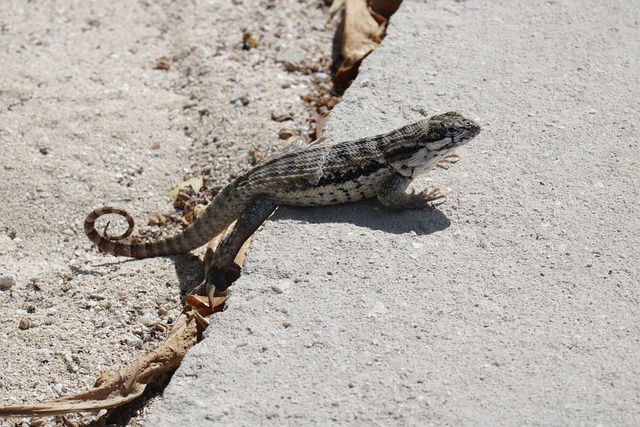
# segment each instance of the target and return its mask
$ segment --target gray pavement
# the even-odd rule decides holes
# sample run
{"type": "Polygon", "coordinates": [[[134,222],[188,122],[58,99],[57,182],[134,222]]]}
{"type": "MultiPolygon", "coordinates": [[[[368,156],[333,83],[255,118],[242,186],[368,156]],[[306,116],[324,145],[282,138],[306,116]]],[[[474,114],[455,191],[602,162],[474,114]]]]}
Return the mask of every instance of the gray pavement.
{"type": "Polygon", "coordinates": [[[449,170],[439,170],[416,183],[416,187],[439,186],[450,198],[433,211],[389,212],[373,202],[319,209],[279,209],[253,241],[242,278],[233,287],[227,310],[214,318],[204,341],[191,350],[150,416],[148,425],[627,425],[640,424],[639,193],[638,112],[640,108],[639,9],[634,1],[406,1],[393,17],[383,45],[363,63],[359,77],[333,112],[325,133],[336,140],[372,135],[433,114],[457,109],[483,125],[481,136],[459,151],[462,160],[449,170]]]}

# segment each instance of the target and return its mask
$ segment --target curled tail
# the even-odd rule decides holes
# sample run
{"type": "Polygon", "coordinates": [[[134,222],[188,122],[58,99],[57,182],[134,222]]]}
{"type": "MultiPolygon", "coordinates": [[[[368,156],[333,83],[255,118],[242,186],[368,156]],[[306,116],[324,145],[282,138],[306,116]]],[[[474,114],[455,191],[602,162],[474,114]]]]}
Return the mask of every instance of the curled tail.
{"type": "Polygon", "coordinates": [[[134,220],[126,211],[111,207],[104,207],[95,210],[88,214],[84,222],[84,232],[92,243],[97,246],[100,251],[118,256],[124,256],[136,258],[144,258],[185,253],[204,245],[229,225],[236,218],[230,216],[224,217],[210,208],[197,220],[181,233],[166,239],[142,243],[133,243],[120,240],[127,237],[132,233],[134,226],[134,220]],[[128,230],[121,235],[117,236],[108,235],[105,227],[104,236],[95,229],[95,221],[100,217],[108,214],[116,214],[125,218],[128,223],[128,230]]]}
{"type": "Polygon", "coordinates": [[[98,247],[99,251],[118,256],[126,256],[136,258],[144,258],[188,252],[193,248],[183,236],[188,229],[174,237],[167,239],[143,243],[133,243],[121,240],[128,237],[132,233],[134,226],[134,219],[125,211],[117,208],[109,207],[104,207],[95,210],[88,214],[84,222],[84,229],[85,233],[91,242],[98,247]],[[110,236],[107,232],[108,223],[102,236],[95,228],[95,221],[102,216],[108,214],[116,214],[125,218],[128,224],[128,228],[122,235],[114,236],[110,236]]]}
{"type": "Polygon", "coordinates": [[[110,253],[114,255],[125,256],[132,256],[131,244],[115,241],[126,238],[131,234],[134,228],[134,219],[125,211],[120,209],[109,207],[104,207],[95,210],[88,214],[84,222],[84,232],[92,243],[97,246],[100,251],[110,253]],[[124,217],[128,223],[128,229],[122,235],[116,236],[109,236],[106,231],[108,226],[105,228],[103,237],[95,228],[95,221],[100,217],[107,214],[116,214],[124,217]]]}

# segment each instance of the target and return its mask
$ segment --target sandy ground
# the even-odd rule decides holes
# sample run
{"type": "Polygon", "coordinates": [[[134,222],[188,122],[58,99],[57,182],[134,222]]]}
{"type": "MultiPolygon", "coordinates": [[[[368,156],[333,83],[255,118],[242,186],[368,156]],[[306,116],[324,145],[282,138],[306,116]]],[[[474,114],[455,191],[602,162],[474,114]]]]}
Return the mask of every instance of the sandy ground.
{"type": "Polygon", "coordinates": [[[165,259],[128,263],[96,253],[83,234],[82,221],[91,209],[107,204],[128,208],[143,230],[156,231],[145,224],[152,212],[175,213],[166,192],[185,178],[205,172],[214,184],[223,184],[251,165],[257,155],[269,153],[285,145],[278,135],[282,127],[305,133],[312,112],[301,99],[326,81],[334,24],[326,26],[326,8],[317,2],[212,2],[208,3],[55,1],[46,3],[0,2],[0,61],[4,75],[0,82],[0,189],[4,202],[0,207],[0,338],[0,403],[7,405],[33,402],[90,388],[101,371],[115,369],[155,346],[164,335],[143,325],[149,322],[171,322],[180,310],[180,288],[199,280],[201,266],[188,260],[180,264],[185,273],[181,284],[172,260],[165,259]],[[242,49],[244,29],[251,31],[259,46],[248,51],[242,49]],[[155,69],[158,58],[169,58],[170,70],[155,69]],[[316,67],[320,72],[291,70],[284,60],[302,69],[316,67]],[[282,123],[272,119],[285,114],[292,118],[282,123]]]}
{"type": "MultiPolygon", "coordinates": [[[[380,49],[364,63],[361,75],[332,114],[326,133],[337,140],[375,134],[437,112],[459,110],[482,123],[482,136],[461,151],[462,162],[415,184],[440,186],[450,197],[437,211],[389,214],[374,203],[315,210],[280,209],[253,243],[244,276],[234,287],[229,306],[176,373],[162,401],[150,407],[149,425],[203,424],[238,425],[474,425],[631,425],[640,423],[639,243],[640,238],[638,113],[640,109],[639,10],[632,0],[603,3],[595,1],[409,1],[399,10],[380,49]]],[[[86,389],[101,371],[116,368],[153,346],[162,335],[143,326],[149,321],[170,321],[179,310],[180,286],[198,279],[200,265],[188,259],[160,259],[126,262],[96,254],[81,232],[83,216],[94,207],[113,203],[130,211],[143,229],[150,212],[172,212],[165,192],[185,177],[205,169],[220,184],[251,165],[253,149],[266,153],[280,143],[277,132],[285,126],[303,130],[310,114],[300,99],[322,75],[286,71],[275,59],[283,51],[316,65],[329,57],[332,32],[325,27],[326,12],[314,3],[282,2],[272,6],[255,2],[176,4],[170,2],[98,4],[60,1],[47,4],[0,2],[0,52],[4,78],[0,82],[0,136],[3,203],[0,207],[0,344],[0,403],[18,404],[86,389]],[[246,52],[240,45],[243,27],[259,35],[260,48],[246,52]],[[171,70],[154,69],[157,58],[170,57],[171,70]],[[284,125],[271,118],[289,112],[294,120],[284,125]]]]}

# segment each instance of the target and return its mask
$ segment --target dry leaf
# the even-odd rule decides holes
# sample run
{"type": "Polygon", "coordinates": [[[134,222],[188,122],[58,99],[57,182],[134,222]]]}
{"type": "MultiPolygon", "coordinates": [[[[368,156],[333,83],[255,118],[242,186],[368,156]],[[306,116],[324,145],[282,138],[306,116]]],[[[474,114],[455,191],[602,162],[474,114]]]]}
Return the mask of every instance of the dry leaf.
{"type": "Polygon", "coordinates": [[[188,349],[194,345],[202,331],[197,318],[208,319],[212,313],[222,310],[226,297],[214,299],[215,306],[210,308],[206,297],[203,302],[198,299],[197,307],[188,306],[184,308],[167,338],[160,346],[126,366],[118,372],[113,374],[104,374],[99,377],[96,387],[85,392],[67,396],[33,405],[0,407],[0,416],[43,416],[58,415],[75,412],[92,411],[117,407],[125,404],[139,397],[144,391],[146,385],[159,375],[177,369],[188,349]]]}
{"type": "Polygon", "coordinates": [[[366,0],[344,0],[344,27],[342,37],[342,44],[341,49],[343,60],[334,78],[334,82],[339,86],[346,86],[356,75],[358,66],[363,59],[379,45],[384,35],[387,20],[369,8],[366,0]]]}
{"type": "Polygon", "coordinates": [[[331,18],[340,11],[344,11],[341,27],[341,46],[342,62],[334,76],[334,84],[338,90],[343,91],[357,75],[357,70],[361,61],[379,45],[385,33],[388,19],[399,7],[403,0],[334,0],[329,12],[331,18]]]}
{"type": "Polygon", "coordinates": [[[148,224],[152,226],[163,226],[167,223],[167,219],[165,215],[159,212],[153,212],[149,217],[149,219],[148,224]]]}
{"type": "Polygon", "coordinates": [[[164,56],[161,57],[156,59],[155,62],[154,67],[155,69],[164,70],[169,70],[171,67],[171,61],[168,57],[164,56]]]}
{"type": "MultiPolygon", "coordinates": [[[[149,353],[138,358],[116,373],[104,373],[97,378],[94,388],[88,391],[43,402],[38,404],[0,407],[0,417],[48,416],[113,408],[127,404],[141,395],[148,384],[160,375],[176,369],[180,364],[187,351],[201,339],[202,333],[209,324],[209,319],[212,314],[223,310],[226,297],[214,297],[212,306],[207,296],[190,295],[185,298],[186,306],[177,320],[165,341],[149,353]]],[[[234,266],[226,277],[229,284],[239,276],[240,267],[244,262],[245,253],[251,239],[250,237],[242,247],[234,261],[234,266]]],[[[210,265],[215,248],[230,231],[234,223],[208,245],[205,260],[205,268],[210,265]]]]}
{"type": "Polygon", "coordinates": [[[174,202],[177,197],[180,190],[187,187],[191,187],[195,193],[198,193],[202,187],[204,183],[203,176],[198,176],[200,177],[195,177],[185,181],[179,184],[169,191],[169,195],[174,202]]]}

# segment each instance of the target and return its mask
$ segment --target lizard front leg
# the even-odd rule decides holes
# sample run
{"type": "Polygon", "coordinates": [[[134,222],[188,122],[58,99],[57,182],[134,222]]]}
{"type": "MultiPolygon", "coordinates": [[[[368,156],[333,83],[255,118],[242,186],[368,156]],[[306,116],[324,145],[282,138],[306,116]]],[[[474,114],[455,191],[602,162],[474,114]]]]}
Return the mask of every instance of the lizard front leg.
{"type": "Polygon", "coordinates": [[[231,233],[224,238],[216,250],[211,265],[206,273],[204,285],[204,293],[208,296],[211,302],[214,295],[220,294],[226,291],[228,287],[225,277],[225,273],[231,266],[238,252],[244,243],[273,212],[278,205],[277,201],[272,198],[265,196],[258,196],[251,200],[238,218],[236,224],[231,233]]]}
{"type": "Polygon", "coordinates": [[[392,173],[386,180],[377,196],[379,201],[385,206],[394,209],[413,209],[431,207],[430,202],[444,198],[445,196],[441,194],[438,189],[425,190],[417,194],[414,192],[406,193],[406,189],[413,178],[402,175],[398,173],[392,173]]]}

